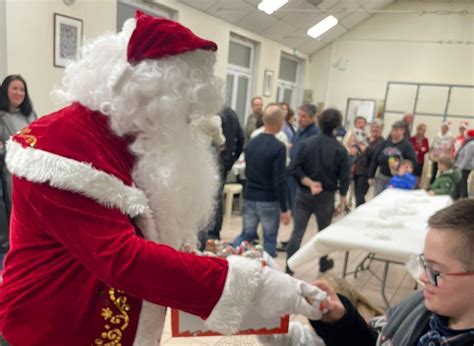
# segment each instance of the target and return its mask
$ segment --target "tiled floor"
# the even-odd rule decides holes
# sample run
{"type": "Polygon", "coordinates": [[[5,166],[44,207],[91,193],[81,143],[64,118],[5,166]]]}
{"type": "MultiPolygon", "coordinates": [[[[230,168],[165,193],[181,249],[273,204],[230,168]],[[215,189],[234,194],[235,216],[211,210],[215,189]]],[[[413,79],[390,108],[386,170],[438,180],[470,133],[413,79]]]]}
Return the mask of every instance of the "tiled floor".
{"type": "MultiPolygon", "coordinates": [[[[163,336],[162,340],[162,344],[167,345],[259,345],[256,336],[210,337],[176,338],[171,338],[171,332],[170,319],[168,314],[163,336]]],[[[401,301],[413,291],[415,282],[402,266],[396,265],[391,265],[389,271],[386,291],[390,304],[395,304],[401,301]]],[[[383,307],[383,302],[380,292],[380,285],[376,278],[367,272],[362,272],[355,278],[352,276],[345,278],[373,303],[383,307]]],[[[240,233],[242,224],[240,215],[234,213],[230,221],[224,222],[223,229],[221,236],[224,241],[231,241],[240,233]]],[[[310,282],[318,277],[318,266],[316,262],[303,267],[295,273],[295,277],[310,282]]],[[[335,262],[335,267],[329,273],[339,277],[342,273],[343,253],[336,253],[331,255],[335,262]]],[[[367,253],[359,252],[351,252],[349,264],[349,270],[353,269],[364,257],[367,253]]],[[[292,230],[292,224],[288,226],[281,226],[278,236],[279,240],[287,240],[292,230]]],[[[313,218],[309,224],[303,242],[307,241],[315,234],[317,229],[313,218]]],[[[280,252],[276,260],[279,265],[284,268],[286,258],[286,254],[280,252]]],[[[382,274],[382,264],[374,262],[371,267],[380,277],[382,274]]],[[[304,323],[305,319],[301,317],[293,317],[304,323]]]]}

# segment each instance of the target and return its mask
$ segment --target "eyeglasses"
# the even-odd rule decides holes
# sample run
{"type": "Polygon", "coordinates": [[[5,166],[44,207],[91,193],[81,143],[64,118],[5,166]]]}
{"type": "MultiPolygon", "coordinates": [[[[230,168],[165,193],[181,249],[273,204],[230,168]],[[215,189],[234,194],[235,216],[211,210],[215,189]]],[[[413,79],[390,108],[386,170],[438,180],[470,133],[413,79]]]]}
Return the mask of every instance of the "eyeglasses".
{"type": "Polygon", "coordinates": [[[429,282],[434,286],[438,286],[438,277],[449,276],[465,276],[474,275],[474,272],[467,272],[449,273],[445,273],[434,271],[431,267],[431,266],[426,260],[423,254],[418,255],[418,261],[420,265],[423,269],[424,270],[429,282]]]}

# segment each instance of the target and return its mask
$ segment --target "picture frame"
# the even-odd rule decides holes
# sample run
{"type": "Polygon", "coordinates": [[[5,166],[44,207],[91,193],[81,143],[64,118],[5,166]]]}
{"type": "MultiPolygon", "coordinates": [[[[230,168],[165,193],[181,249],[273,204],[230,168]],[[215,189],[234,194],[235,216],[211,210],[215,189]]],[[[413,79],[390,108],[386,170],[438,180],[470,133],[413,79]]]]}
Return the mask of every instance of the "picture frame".
{"type": "Polygon", "coordinates": [[[263,96],[267,97],[271,97],[272,94],[273,82],[274,71],[270,70],[265,70],[264,72],[263,91],[263,96]]]}
{"type": "Polygon", "coordinates": [[[76,59],[82,46],[83,34],[83,21],[80,19],[67,16],[58,13],[54,13],[53,62],[54,67],[64,68],[68,61],[76,59]]]}

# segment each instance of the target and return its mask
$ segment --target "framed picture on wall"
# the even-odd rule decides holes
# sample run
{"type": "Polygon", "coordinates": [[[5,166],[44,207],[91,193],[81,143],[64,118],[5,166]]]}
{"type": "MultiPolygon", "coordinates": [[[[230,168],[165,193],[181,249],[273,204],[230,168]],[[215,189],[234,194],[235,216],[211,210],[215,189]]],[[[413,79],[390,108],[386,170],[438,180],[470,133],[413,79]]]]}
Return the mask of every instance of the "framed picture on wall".
{"type": "Polygon", "coordinates": [[[264,72],[263,91],[263,96],[267,97],[271,97],[272,94],[273,80],[274,71],[269,70],[265,70],[264,72]]]}
{"type": "Polygon", "coordinates": [[[53,56],[54,59],[53,63],[55,67],[65,67],[67,61],[76,59],[82,44],[83,34],[83,20],[56,13],[54,15],[54,40],[53,45],[54,49],[53,56]]]}

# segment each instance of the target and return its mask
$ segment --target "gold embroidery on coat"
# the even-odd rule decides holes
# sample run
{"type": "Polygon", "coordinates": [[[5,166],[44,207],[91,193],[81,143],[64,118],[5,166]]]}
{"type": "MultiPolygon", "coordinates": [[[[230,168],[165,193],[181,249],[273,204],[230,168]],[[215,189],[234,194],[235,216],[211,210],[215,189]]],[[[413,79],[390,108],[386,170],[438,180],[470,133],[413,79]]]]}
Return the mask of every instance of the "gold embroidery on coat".
{"type": "Polygon", "coordinates": [[[110,288],[108,292],[109,294],[109,298],[113,303],[118,312],[114,312],[110,307],[102,308],[101,315],[106,322],[104,329],[100,337],[95,340],[95,345],[114,346],[122,346],[121,342],[122,338],[122,332],[129,326],[129,317],[128,312],[131,306],[127,304],[127,297],[117,295],[123,293],[123,291],[117,290],[110,288]]]}
{"type": "Polygon", "coordinates": [[[34,135],[30,135],[31,130],[29,127],[25,127],[17,133],[19,137],[21,137],[27,142],[30,147],[35,147],[37,140],[37,139],[34,135]]]}

